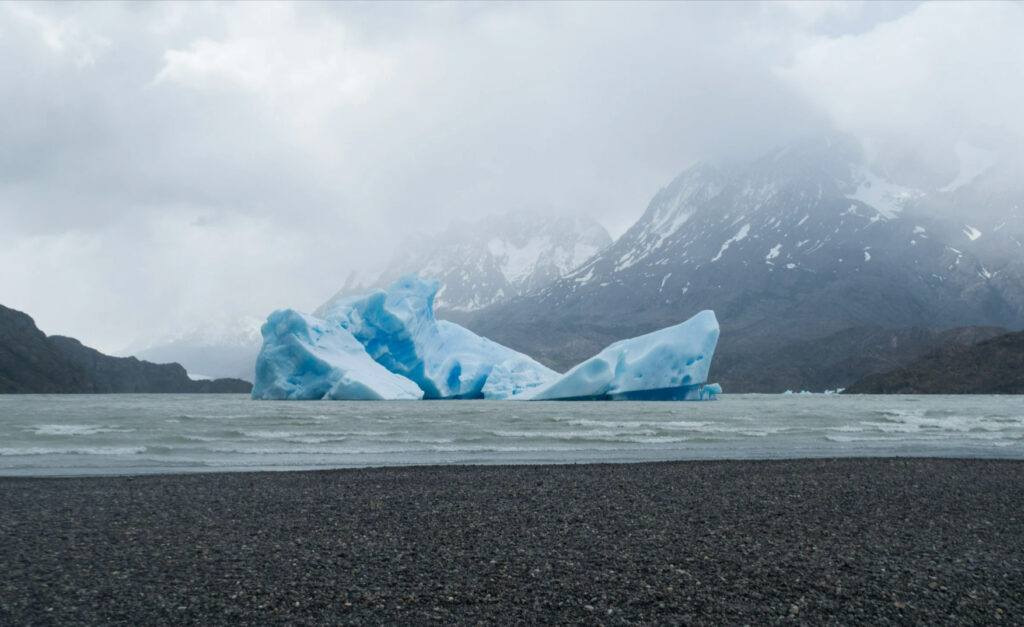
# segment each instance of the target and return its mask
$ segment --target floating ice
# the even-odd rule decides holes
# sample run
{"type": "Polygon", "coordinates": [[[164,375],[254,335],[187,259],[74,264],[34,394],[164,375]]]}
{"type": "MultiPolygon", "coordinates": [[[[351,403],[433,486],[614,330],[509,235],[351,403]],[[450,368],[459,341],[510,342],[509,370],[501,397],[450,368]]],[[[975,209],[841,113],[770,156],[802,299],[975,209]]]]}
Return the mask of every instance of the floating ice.
{"type": "Polygon", "coordinates": [[[424,394],[415,383],[404,377],[393,373],[374,361],[356,339],[336,322],[320,319],[291,310],[279,310],[271,314],[262,328],[264,343],[257,358],[252,398],[268,400],[389,400],[421,399],[424,394]]]}
{"type": "Polygon", "coordinates": [[[489,399],[544,400],[566,399],[711,400],[722,391],[718,384],[704,385],[720,329],[712,311],[704,311],[684,323],[635,338],[617,342],[562,376],[527,356],[478,335],[452,322],[435,320],[432,305],[440,284],[408,275],[387,288],[331,303],[323,319],[289,310],[275,311],[262,327],[264,342],[257,360],[253,399],[329,399],[340,400],[485,398],[489,399]]]}
{"type": "Polygon", "coordinates": [[[371,358],[390,371],[413,381],[422,389],[425,398],[508,398],[556,379],[557,374],[529,357],[476,334],[452,322],[435,320],[432,303],[440,285],[437,281],[424,281],[411,274],[398,280],[386,290],[374,290],[362,296],[337,301],[327,311],[326,320],[337,322],[360,342],[371,358]]]}
{"type": "Polygon", "coordinates": [[[704,310],[685,322],[644,335],[614,343],[593,357],[577,365],[559,379],[531,393],[523,394],[521,398],[536,400],[599,399],[630,400],[697,400],[714,398],[722,389],[716,384],[704,386],[719,333],[719,327],[713,311],[704,310]]]}

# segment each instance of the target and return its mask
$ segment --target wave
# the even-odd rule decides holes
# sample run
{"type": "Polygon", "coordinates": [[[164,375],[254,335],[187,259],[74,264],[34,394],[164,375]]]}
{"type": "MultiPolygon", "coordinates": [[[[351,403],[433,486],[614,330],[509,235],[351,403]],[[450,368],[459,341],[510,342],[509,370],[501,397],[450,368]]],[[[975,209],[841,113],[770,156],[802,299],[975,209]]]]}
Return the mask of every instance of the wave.
{"type": "Polygon", "coordinates": [[[0,448],[0,457],[36,456],[45,455],[88,455],[117,457],[118,456],[135,455],[145,452],[147,447],[143,446],[126,446],[122,447],[112,446],[102,447],[60,448],[52,447],[0,448]]]}
{"type": "Polygon", "coordinates": [[[134,428],[115,427],[104,425],[82,424],[42,424],[25,428],[36,435],[49,436],[81,436],[92,435],[102,433],[124,433],[135,432],[134,428]]]}

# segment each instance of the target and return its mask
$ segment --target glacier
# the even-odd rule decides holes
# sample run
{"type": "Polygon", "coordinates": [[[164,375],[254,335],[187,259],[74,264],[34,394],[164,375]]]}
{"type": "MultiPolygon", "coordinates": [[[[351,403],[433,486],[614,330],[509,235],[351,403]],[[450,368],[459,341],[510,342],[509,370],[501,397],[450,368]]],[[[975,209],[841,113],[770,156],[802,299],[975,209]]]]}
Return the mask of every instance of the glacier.
{"type": "Polygon", "coordinates": [[[264,340],[256,364],[252,399],[319,400],[494,399],[527,400],[621,399],[628,400],[708,400],[722,391],[717,384],[704,385],[720,329],[712,311],[703,311],[684,323],[615,343],[562,375],[523,354],[474,333],[458,324],[434,318],[434,302],[440,282],[421,280],[414,274],[402,277],[387,288],[333,301],[319,317],[288,310],[274,311],[261,329],[264,340]]]}
{"type": "Polygon", "coordinates": [[[538,400],[710,400],[722,391],[717,384],[705,385],[713,354],[719,335],[719,325],[713,312],[705,309],[685,322],[640,336],[613,343],[596,355],[572,368],[563,376],[547,385],[522,395],[524,399],[538,400]]]}

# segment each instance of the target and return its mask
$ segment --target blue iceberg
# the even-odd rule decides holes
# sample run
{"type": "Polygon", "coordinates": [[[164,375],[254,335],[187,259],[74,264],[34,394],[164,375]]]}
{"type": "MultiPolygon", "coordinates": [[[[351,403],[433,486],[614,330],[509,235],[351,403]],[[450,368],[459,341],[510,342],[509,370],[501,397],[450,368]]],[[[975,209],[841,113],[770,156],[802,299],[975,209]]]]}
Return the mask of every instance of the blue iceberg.
{"type": "Polygon", "coordinates": [[[658,400],[712,400],[722,389],[716,384],[704,385],[720,329],[712,311],[703,311],[684,323],[615,343],[562,376],[523,354],[478,335],[455,323],[434,319],[433,304],[440,283],[408,275],[387,288],[332,303],[323,319],[289,310],[274,312],[263,326],[264,343],[257,360],[253,399],[324,399],[347,400],[394,399],[480,399],[545,400],[593,399],[658,400]]]}
{"type": "Polygon", "coordinates": [[[434,298],[440,285],[437,281],[422,281],[415,275],[407,275],[384,290],[374,290],[362,296],[341,300],[328,309],[326,319],[337,323],[352,334],[362,345],[371,358],[388,370],[412,381],[422,390],[426,399],[508,398],[558,378],[558,374],[529,357],[474,333],[456,323],[435,320],[433,309],[434,298]]]}
{"type": "Polygon", "coordinates": [[[414,274],[401,279],[385,290],[375,290],[361,296],[334,302],[323,319],[289,310],[274,312],[263,327],[264,342],[257,360],[253,399],[332,399],[336,400],[510,398],[556,379],[558,374],[525,355],[477,335],[459,325],[434,319],[433,302],[440,283],[419,280],[414,274]]]}
{"type": "Polygon", "coordinates": [[[644,335],[614,343],[593,357],[577,365],[560,378],[523,396],[532,400],[704,400],[714,398],[722,389],[717,384],[705,385],[719,334],[719,325],[712,310],[704,310],[685,322],[644,335]]]}
{"type": "Polygon", "coordinates": [[[336,323],[320,319],[291,310],[280,310],[272,313],[262,327],[264,342],[256,362],[252,398],[270,400],[414,400],[422,398],[423,393],[415,383],[391,372],[370,358],[361,344],[347,331],[336,323]]]}

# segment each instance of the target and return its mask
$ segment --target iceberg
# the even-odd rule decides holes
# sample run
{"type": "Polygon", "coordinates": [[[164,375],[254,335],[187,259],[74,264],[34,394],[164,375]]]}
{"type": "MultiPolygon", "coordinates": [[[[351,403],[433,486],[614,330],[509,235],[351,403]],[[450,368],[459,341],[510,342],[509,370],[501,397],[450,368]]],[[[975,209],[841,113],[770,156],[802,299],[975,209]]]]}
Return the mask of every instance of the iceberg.
{"type": "Polygon", "coordinates": [[[328,307],[325,319],[344,327],[362,346],[369,357],[389,371],[414,382],[428,399],[457,399],[474,398],[507,399],[557,379],[558,374],[525,355],[474,333],[456,323],[435,320],[432,303],[440,286],[438,281],[423,281],[413,274],[401,278],[385,290],[374,290],[364,295],[340,300],[328,307]]]}
{"type": "Polygon", "coordinates": [[[388,370],[373,360],[354,336],[335,322],[320,319],[291,310],[280,310],[272,313],[261,329],[264,341],[256,362],[252,398],[268,400],[416,400],[422,398],[423,392],[414,382],[388,370]]]}
{"type": "Polygon", "coordinates": [[[414,274],[403,277],[387,288],[333,302],[320,318],[288,309],[273,312],[262,327],[263,344],[257,359],[252,399],[398,400],[413,399],[606,400],[711,400],[721,393],[721,386],[705,383],[720,330],[713,311],[703,311],[681,324],[615,343],[561,375],[521,353],[476,334],[455,323],[435,319],[433,305],[440,283],[422,280],[414,274]]]}
{"type": "Polygon", "coordinates": [[[711,400],[722,391],[718,384],[705,385],[712,358],[719,334],[719,325],[712,310],[704,310],[685,322],[644,335],[614,343],[593,357],[579,364],[551,383],[520,395],[522,399],[541,400],[711,400]]]}

